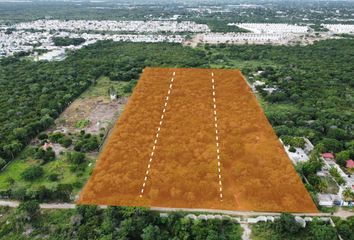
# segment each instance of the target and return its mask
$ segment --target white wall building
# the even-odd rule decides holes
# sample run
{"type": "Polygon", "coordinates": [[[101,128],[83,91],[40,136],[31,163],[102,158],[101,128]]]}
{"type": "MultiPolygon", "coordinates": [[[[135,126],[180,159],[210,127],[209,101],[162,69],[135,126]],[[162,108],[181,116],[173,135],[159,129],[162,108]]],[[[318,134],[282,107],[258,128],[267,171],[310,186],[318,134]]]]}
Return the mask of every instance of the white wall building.
{"type": "Polygon", "coordinates": [[[322,24],[323,27],[326,28],[333,33],[338,34],[354,34],[354,24],[322,24]]]}
{"type": "Polygon", "coordinates": [[[269,34],[276,34],[293,33],[304,34],[308,32],[309,32],[310,28],[307,26],[303,26],[287,24],[277,23],[230,23],[227,25],[232,26],[236,26],[250,31],[254,33],[260,34],[264,33],[269,34]]]}

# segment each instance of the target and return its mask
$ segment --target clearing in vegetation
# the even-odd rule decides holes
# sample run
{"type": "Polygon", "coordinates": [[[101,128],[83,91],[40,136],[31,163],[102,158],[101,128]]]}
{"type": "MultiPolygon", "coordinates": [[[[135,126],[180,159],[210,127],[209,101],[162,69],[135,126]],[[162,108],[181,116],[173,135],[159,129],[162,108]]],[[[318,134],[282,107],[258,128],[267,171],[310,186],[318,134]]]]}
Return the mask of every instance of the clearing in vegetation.
{"type": "Polygon", "coordinates": [[[317,212],[316,207],[301,181],[251,90],[239,70],[201,69],[145,68],[143,73],[123,113],[117,122],[94,170],[77,203],[84,204],[167,207],[284,212],[317,212]]]}

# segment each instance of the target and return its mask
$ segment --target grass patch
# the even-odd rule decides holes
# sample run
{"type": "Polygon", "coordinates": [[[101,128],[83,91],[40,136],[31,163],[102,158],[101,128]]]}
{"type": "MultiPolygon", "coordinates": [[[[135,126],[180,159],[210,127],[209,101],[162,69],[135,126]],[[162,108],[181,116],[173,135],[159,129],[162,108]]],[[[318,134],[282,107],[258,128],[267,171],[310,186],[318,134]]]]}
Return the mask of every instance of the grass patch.
{"type": "MultiPolygon", "coordinates": [[[[4,191],[17,189],[32,190],[44,186],[49,189],[55,188],[59,184],[71,184],[73,187],[73,194],[77,194],[83,186],[91,173],[96,161],[97,155],[95,152],[86,154],[86,162],[77,167],[68,162],[65,155],[57,155],[55,160],[42,165],[44,174],[39,178],[32,181],[26,181],[20,176],[24,171],[31,166],[39,165],[41,164],[40,160],[34,159],[34,153],[31,152],[32,146],[27,146],[6,168],[4,171],[0,172],[0,191],[4,191]]],[[[110,89],[114,88],[118,96],[126,96],[131,93],[125,93],[124,89],[129,85],[129,82],[116,81],[112,81],[107,77],[100,77],[97,81],[82,94],[80,95],[78,99],[100,99],[96,101],[110,102],[109,88],[110,89]]],[[[83,129],[90,124],[90,120],[85,118],[85,119],[73,122],[76,128],[83,129]]]]}
{"type": "Polygon", "coordinates": [[[90,120],[86,119],[82,119],[84,120],[79,120],[75,125],[75,127],[81,129],[86,127],[90,124],[90,120]]]}
{"type": "Polygon", "coordinates": [[[127,96],[131,94],[129,93],[125,93],[124,91],[124,87],[129,84],[129,82],[119,81],[112,81],[107,77],[100,77],[96,82],[96,83],[87,89],[84,93],[80,95],[79,99],[83,99],[95,97],[103,97],[107,100],[109,100],[110,96],[109,95],[109,90],[112,86],[116,91],[118,96],[127,96]]]}
{"type": "Polygon", "coordinates": [[[20,157],[14,160],[0,175],[0,191],[5,191],[10,189],[24,187],[27,189],[34,189],[39,187],[44,186],[48,188],[52,188],[59,184],[73,184],[74,189],[73,193],[77,193],[81,188],[90,174],[92,170],[95,163],[95,158],[89,158],[84,164],[83,162],[84,167],[83,171],[72,171],[71,168],[72,164],[68,162],[65,156],[59,155],[55,160],[40,166],[43,168],[44,172],[43,176],[33,181],[26,181],[21,177],[21,173],[26,169],[32,165],[38,165],[40,164],[39,160],[36,160],[29,157],[27,158],[22,158],[20,157]],[[54,173],[59,175],[57,181],[50,181],[49,176],[54,173]]]}
{"type": "Polygon", "coordinates": [[[327,193],[333,194],[337,194],[339,190],[339,188],[336,182],[330,177],[323,177],[322,179],[326,182],[328,186],[326,190],[324,191],[327,193]]]}
{"type": "Polygon", "coordinates": [[[27,161],[26,159],[22,159],[20,155],[18,158],[12,161],[12,163],[7,166],[5,170],[0,173],[0,191],[4,191],[10,188],[11,186],[11,178],[16,183],[20,185],[22,181],[20,176],[23,171],[33,164],[32,161],[27,161]]]}

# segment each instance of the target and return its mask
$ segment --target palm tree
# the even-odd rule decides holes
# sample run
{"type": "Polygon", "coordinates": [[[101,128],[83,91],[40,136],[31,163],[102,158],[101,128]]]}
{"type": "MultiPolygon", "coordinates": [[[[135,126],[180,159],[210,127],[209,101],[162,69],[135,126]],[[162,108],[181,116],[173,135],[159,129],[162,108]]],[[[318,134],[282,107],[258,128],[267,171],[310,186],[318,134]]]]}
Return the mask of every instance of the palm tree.
{"type": "Polygon", "coordinates": [[[354,196],[354,194],[350,188],[349,187],[345,189],[342,194],[345,201],[349,201],[353,200],[354,196]]]}

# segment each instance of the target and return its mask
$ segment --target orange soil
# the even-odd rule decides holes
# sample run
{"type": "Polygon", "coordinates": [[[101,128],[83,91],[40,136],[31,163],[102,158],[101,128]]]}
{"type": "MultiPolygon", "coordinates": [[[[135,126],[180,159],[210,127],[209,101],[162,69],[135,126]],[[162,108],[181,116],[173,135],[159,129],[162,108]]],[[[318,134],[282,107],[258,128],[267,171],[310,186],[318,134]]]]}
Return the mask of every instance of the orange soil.
{"type": "Polygon", "coordinates": [[[196,69],[176,69],[146,68],[131,97],[124,112],[116,124],[93,173],[78,200],[79,204],[119,205],[128,206],[146,206],[264,211],[289,212],[317,212],[316,207],[302,183],[256,99],[240,72],[236,70],[196,69]],[[214,73],[216,96],[222,189],[223,200],[220,199],[217,152],[212,89],[212,72],[214,73]],[[157,131],[173,72],[175,72],[173,87],[170,94],[150,168],[148,166],[157,131]],[[146,183],[142,197],[139,196],[144,182],[146,183]]]}

